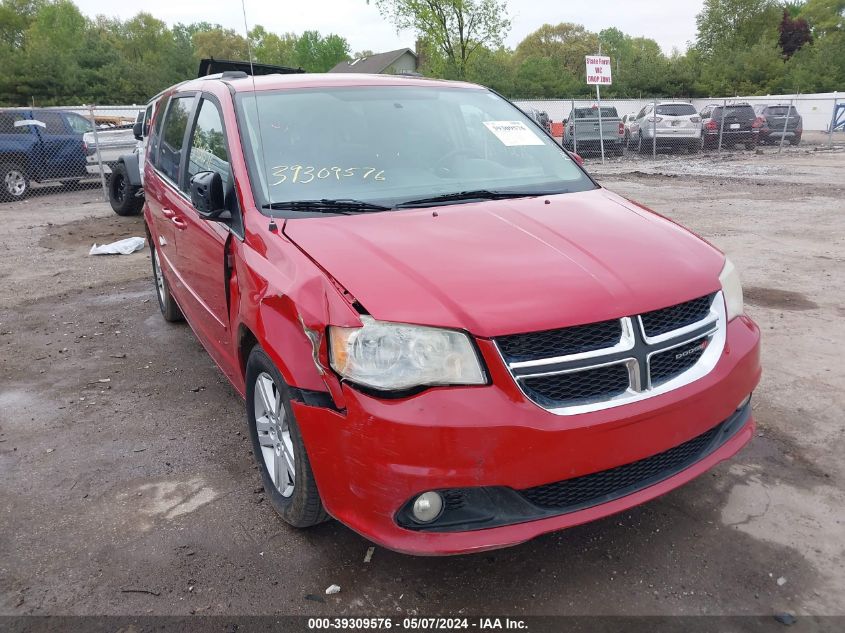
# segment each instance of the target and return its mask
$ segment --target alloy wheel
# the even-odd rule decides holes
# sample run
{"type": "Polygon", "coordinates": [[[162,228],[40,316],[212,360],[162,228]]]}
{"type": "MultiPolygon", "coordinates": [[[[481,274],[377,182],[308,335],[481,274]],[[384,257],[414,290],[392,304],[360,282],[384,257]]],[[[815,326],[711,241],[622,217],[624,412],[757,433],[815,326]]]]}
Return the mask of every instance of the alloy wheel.
{"type": "Polygon", "coordinates": [[[268,372],[262,372],[256,378],[254,392],[254,408],[257,436],[265,466],[278,492],[284,497],[289,497],[294,493],[296,468],[294,449],[286,412],[278,386],[268,372]]]}

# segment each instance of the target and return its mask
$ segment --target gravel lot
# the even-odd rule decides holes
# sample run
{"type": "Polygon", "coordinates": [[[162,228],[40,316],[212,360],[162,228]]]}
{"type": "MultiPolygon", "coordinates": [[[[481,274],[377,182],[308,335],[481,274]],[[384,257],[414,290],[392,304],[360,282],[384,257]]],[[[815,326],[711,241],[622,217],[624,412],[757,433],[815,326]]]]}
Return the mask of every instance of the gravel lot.
{"type": "Polygon", "coordinates": [[[0,247],[6,255],[0,279],[0,614],[494,614],[827,614],[845,614],[845,364],[841,361],[845,332],[845,151],[808,151],[802,148],[778,155],[749,153],[606,163],[593,169],[605,186],[641,202],[695,230],[728,253],[743,273],[748,309],[764,331],[764,377],[753,402],[760,433],[738,457],[665,497],[632,511],[502,551],[454,558],[412,558],[376,548],[370,563],[363,562],[370,543],[334,521],[302,532],[283,525],[264,499],[249,446],[242,403],[185,325],[170,326],[160,318],[150,279],[149,250],[125,257],[88,257],[90,245],[143,233],[141,218],[120,218],[96,198],[97,190],[37,194],[24,202],[0,205],[0,247]],[[338,595],[323,594],[333,582],[343,587],[338,595]]]}

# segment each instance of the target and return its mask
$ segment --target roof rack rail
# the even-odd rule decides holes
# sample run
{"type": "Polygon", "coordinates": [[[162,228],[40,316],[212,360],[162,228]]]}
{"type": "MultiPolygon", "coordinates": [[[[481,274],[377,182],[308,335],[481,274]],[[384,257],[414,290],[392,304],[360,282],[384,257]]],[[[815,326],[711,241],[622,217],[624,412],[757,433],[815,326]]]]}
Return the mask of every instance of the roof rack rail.
{"type": "Polygon", "coordinates": [[[231,79],[253,75],[288,74],[305,73],[303,69],[244,61],[226,60],[220,60],[212,58],[203,58],[200,62],[197,77],[199,78],[222,73],[221,78],[226,79],[231,79]],[[233,73],[244,73],[242,75],[233,73]]]}

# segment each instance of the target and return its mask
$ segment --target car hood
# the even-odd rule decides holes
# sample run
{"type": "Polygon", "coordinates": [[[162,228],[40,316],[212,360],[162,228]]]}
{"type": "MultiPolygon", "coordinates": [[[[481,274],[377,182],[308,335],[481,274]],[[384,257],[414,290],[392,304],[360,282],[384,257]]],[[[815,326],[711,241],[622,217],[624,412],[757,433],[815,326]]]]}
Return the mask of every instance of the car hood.
{"type": "Polygon", "coordinates": [[[331,275],[376,319],[463,329],[481,337],[556,328],[631,315],[689,300],[716,290],[724,257],[718,250],[676,224],[601,188],[586,192],[525,199],[490,201],[384,213],[288,220],[283,232],[331,275]]]}

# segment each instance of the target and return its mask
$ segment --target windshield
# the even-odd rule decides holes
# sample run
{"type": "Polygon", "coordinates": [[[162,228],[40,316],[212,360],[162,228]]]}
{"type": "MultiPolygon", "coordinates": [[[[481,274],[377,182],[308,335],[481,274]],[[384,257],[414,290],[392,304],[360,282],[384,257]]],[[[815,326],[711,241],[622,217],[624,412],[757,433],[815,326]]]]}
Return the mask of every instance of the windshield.
{"type": "Polygon", "coordinates": [[[656,107],[656,112],[658,115],[673,116],[680,116],[695,115],[696,113],[695,107],[690,104],[663,104],[656,107]]]}
{"type": "Polygon", "coordinates": [[[570,157],[525,114],[490,91],[433,86],[429,87],[394,86],[286,90],[239,94],[237,100],[241,132],[253,187],[262,207],[292,201],[329,199],[362,201],[390,207],[424,197],[478,190],[512,193],[563,193],[596,188],[570,157]]]}

